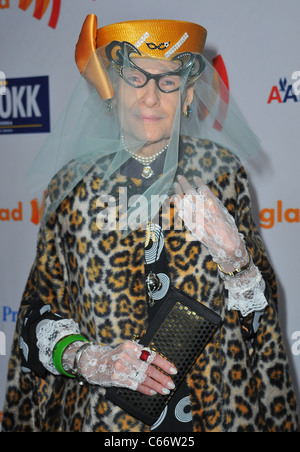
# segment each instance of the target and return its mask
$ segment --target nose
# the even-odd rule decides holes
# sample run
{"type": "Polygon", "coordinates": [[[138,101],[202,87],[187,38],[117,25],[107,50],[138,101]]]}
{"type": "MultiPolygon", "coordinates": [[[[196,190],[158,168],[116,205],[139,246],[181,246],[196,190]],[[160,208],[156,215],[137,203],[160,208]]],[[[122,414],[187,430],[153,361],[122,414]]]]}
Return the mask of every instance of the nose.
{"type": "Polygon", "coordinates": [[[160,105],[160,93],[159,89],[156,84],[155,80],[151,79],[153,80],[149,80],[147,84],[142,88],[137,89],[139,101],[140,104],[144,104],[146,107],[151,108],[155,107],[160,105]]]}

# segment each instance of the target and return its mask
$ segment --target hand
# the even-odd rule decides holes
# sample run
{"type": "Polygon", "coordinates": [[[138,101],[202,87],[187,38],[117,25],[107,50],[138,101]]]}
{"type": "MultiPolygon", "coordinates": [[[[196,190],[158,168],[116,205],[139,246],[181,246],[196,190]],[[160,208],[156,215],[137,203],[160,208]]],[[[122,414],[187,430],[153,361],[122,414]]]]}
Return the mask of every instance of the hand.
{"type": "Polygon", "coordinates": [[[165,395],[169,394],[170,390],[175,388],[174,384],[169,376],[165,375],[153,365],[157,366],[168,374],[176,374],[177,372],[173,365],[157,354],[152,351],[146,363],[140,359],[143,347],[135,342],[127,341],[115,348],[92,344],[84,350],[79,360],[78,367],[79,373],[91,384],[99,385],[105,387],[123,387],[138,391],[147,395],[154,395],[158,393],[165,395]]]}
{"type": "Polygon", "coordinates": [[[194,180],[198,188],[194,190],[184,177],[180,177],[176,189],[178,195],[174,197],[175,204],[186,227],[193,235],[197,239],[207,247],[215,262],[221,265],[224,270],[229,272],[241,267],[246,264],[248,260],[248,256],[243,236],[239,232],[233,218],[225,207],[199,177],[195,177],[194,180]]]}

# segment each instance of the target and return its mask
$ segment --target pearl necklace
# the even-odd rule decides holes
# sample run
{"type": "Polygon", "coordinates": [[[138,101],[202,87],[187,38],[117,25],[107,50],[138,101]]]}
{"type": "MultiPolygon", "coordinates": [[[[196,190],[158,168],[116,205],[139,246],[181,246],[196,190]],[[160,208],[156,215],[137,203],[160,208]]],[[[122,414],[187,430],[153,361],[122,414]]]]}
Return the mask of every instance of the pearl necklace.
{"type": "Polygon", "coordinates": [[[144,157],[137,154],[131,151],[126,147],[125,142],[123,135],[122,134],[121,141],[122,139],[122,144],[124,148],[131,156],[133,158],[138,162],[144,166],[141,176],[146,179],[150,178],[154,175],[154,171],[152,169],[150,165],[164,152],[168,149],[169,145],[168,143],[163,149],[159,151],[155,154],[148,157],[144,157]]]}

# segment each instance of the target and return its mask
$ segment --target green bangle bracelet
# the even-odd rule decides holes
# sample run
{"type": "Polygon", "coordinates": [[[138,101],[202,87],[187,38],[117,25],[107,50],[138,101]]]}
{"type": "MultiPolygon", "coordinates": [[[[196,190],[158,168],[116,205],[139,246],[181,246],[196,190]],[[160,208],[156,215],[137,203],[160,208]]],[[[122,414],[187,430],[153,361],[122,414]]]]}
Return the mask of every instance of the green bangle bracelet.
{"type": "Polygon", "coordinates": [[[67,376],[71,378],[75,378],[75,376],[67,373],[63,368],[62,363],[62,357],[64,352],[69,345],[77,341],[80,341],[87,342],[87,340],[84,336],[80,335],[72,335],[65,337],[55,345],[52,356],[53,358],[53,363],[58,372],[63,375],[67,376]]]}

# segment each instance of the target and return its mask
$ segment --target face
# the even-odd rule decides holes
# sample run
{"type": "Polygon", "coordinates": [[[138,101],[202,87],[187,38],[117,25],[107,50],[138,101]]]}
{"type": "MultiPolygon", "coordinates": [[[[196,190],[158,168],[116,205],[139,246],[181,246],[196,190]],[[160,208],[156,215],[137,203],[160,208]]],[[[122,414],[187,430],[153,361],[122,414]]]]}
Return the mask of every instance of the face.
{"type": "MultiPolygon", "coordinates": [[[[144,84],[145,80],[141,80],[141,74],[133,70],[128,75],[128,80],[132,85],[122,79],[120,81],[117,96],[119,118],[121,123],[124,135],[146,141],[150,144],[158,143],[164,146],[169,140],[175,115],[178,105],[179,98],[181,94],[179,90],[172,92],[172,89],[178,87],[178,76],[169,75],[168,77],[158,80],[151,78],[144,84]],[[133,86],[139,84],[144,86],[138,88],[133,86]],[[165,90],[170,92],[163,92],[161,89],[165,90]]],[[[144,58],[140,58],[137,64],[137,58],[133,61],[144,71],[154,75],[161,74],[173,71],[179,67],[173,62],[144,58]]]]}

